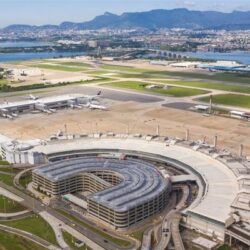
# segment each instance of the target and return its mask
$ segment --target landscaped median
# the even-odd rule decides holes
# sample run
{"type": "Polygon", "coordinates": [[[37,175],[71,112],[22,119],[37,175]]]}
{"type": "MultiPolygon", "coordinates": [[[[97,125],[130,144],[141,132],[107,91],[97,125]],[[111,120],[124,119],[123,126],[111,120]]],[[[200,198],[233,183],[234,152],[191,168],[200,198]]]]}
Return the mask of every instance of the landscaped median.
{"type": "Polygon", "coordinates": [[[84,227],[97,234],[109,241],[121,247],[125,247],[123,248],[129,247],[131,243],[130,242],[117,237],[113,236],[112,235],[107,233],[96,227],[92,226],[89,224],[69,214],[65,211],[60,209],[56,209],[57,211],[58,212],[69,219],[77,223],[78,223],[84,227]]]}
{"type": "Polygon", "coordinates": [[[0,173],[0,182],[2,182],[6,184],[6,185],[13,186],[14,184],[13,185],[14,176],[9,173],[5,172],[7,173],[0,173]]]}
{"type": "Polygon", "coordinates": [[[7,161],[3,160],[0,158],[0,166],[7,166],[11,164],[7,161]]]}
{"type": "Polygon", "coordinates": [[[115,87],[130,89],[140,91],[142,91],[155,94],[159,94],[176,97],[180,97],[193,96],[206,94],[210,93],[209,91],[192,88],[179,87],[166,85],[160,84],[159,85],[155,84],[151,84],[146,82],[132,81],[121,81],[123,82],[118,82],[107,84],[104,85],[115,87]]]}
{"type": "Polygon", "coordinates": [[[40,216],[34,214],[24,219],[2,222],[0,224],[1,224],[15,228],[25,231],[38,236],[43,239],[55,245],[58,245],[56,239],[54,232],[48,223],[41,218],[40,216]]]}
{"type": "Polygon", "coordinates": [[[67,232],[65,231],[62,232],[63,236],[63,237],[66,243],[70,246],[72,250],[93,250],[85,244],[81,247],[77,247],[75,244],[77,240],[77,239],[67,232]]]}
{"type": "Polygon", "coordinates": [[[7,185],[11,186],[15,185],[13,183],[14,177],[20,170],[13,168],[8,162],[0,160],[0,182],[2,182],[6,184],[7,185]]]}
{"type": "MultiPolygon", "coordinates": [[[[250,108],[250,94],[249,96],[245,95],[233,94],[221,94],[219,95],[214,95],[212,98],[213,104],[218,104],[228,106],[238,107],[245,108],[250,108]]],[[[200,98],[199,101],[206,102],[210,102],[210,97],[203,97],[205,98],[200,98]]]]}
{"type": "Polygon", "coordinates": [[[26,208],[25,208],[17,202],[6,197],[2,195],[0,195],[0,213],[15,213],[20,212],[26,210],[26,208]]]}
{"type": "Polygon", "coordinates": [[[45,250],[47,249],[39,245],[20,236],[2,231],[0,231],[0,249],[4,249],[17,250],[45,250]]]}

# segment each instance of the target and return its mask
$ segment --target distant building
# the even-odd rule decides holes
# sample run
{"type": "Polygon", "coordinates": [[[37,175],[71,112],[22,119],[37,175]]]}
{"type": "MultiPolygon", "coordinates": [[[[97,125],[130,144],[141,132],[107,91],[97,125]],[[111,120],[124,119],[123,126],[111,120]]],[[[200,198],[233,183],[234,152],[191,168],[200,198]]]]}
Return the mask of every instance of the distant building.
{"type": "Polygon", "coordinates": [[[200,63],[201,62],[177,62],[179,63],[174,63],[170,64],[170,66],[180,68],[193,68],[197,67],[200,63]]]}
{"type": "Polygon", "coordinates": [[[205,105],[196,105],[194,108],[199,111],[201,111],[205,112],[209,111],[209,106],[205,105]]]}
{"type": "Polygon", "coordinates": [[[88,46],[91,48],[97,48],[98,44],[97,41],[93,40],[89,40],[91,41],[88,41],[88,46]]]}
{"type": "Polygon", "coordinates": [[[76,240],[75,243],[74,243],[77,248],[79,248],[84,246],[84,242],[80,240],[76,240]]]}

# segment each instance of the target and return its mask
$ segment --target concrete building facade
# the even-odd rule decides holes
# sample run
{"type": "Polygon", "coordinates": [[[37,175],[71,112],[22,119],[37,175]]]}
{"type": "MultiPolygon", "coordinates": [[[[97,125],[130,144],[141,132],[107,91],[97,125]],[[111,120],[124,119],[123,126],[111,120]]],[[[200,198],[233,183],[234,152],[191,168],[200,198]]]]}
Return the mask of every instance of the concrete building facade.
{"type": "Polygon", "coordinates": [[[100,159],[92,157],[84,157],[51,163],[45,166],[38,168],[33,171],[33,188],[50,196],[59,196],[71,193],[86,192],[91,193],[86,196],[88,206],[87,210],[89,214],[107,223],[116,228],[127,228],[152,216],[160,212],[166,207],[171,190],[171,183],[169,178],[164,178],[156,168],[148,163],[137,160],[100,159]]]}

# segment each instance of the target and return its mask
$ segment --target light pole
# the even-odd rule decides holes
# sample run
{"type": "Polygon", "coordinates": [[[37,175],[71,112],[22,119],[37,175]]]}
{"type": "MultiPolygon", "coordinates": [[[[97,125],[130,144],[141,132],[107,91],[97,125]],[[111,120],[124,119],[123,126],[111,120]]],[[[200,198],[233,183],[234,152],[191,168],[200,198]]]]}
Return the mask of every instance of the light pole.
{"type": "Polygon", "coordinates": [[[5,201],[5,197],[3,195],[3,199],[4,209],[4,213],[6,213],[6,206],[5,201]]]}

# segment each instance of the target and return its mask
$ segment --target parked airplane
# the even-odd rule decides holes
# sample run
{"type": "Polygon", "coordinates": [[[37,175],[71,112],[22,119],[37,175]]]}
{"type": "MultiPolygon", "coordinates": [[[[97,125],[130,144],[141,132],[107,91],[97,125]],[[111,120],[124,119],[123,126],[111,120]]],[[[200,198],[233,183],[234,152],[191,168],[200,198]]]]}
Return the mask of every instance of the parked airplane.
{"type": "Polygon", "coordinates": [[[91,104],[90,102],[89,107],[91,109],[96,109],[103,110],[107,110],[107,107],[99,104],[91,104]]]}
{"type": "Polygon", "coordinates": [[[35,96],[31,94],[27,97],[31,100],[38,100],[40,97],[35,96]]]}
{"type": "Polygon", "coordinates": [[[107,107],[96,103],[87,102],[89,103],[81,105],[86,108],[92,109],[107,110],[107,107]]]}
{"type": "Polygon", "coordinates": [[[24,97],[24,99],[33,100],[37,100],[41,98],[32,94],[30,94],[26,97],[24,97]]]}

